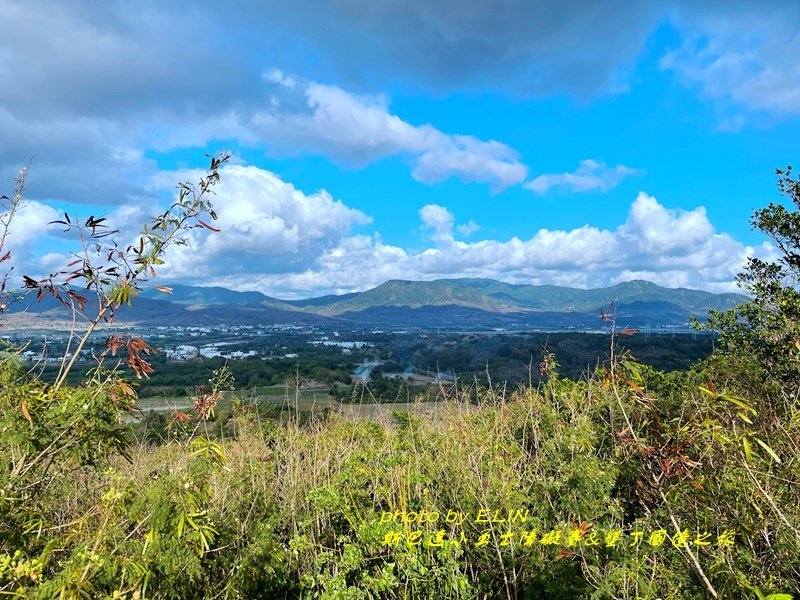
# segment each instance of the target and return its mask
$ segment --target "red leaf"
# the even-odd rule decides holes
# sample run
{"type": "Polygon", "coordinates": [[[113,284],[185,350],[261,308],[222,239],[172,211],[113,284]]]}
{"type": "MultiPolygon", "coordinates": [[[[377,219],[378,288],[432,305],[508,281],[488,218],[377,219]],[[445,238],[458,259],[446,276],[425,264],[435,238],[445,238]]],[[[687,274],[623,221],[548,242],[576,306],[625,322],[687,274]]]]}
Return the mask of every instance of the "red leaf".
{"type": "Polygon", "coordinates": [[[70,290],[71,291],[67,291],[67,295],[73,300],[78,303],[79,309],[83,310],[87,300],[86,298],[80,295],[75,292],[70,290]]]}
{"type": "Polygon", "coordinates": [[[221,232],[221,229],[214,228],[198,218],[197,221],[204,227],[214,232],[221,232]]]}

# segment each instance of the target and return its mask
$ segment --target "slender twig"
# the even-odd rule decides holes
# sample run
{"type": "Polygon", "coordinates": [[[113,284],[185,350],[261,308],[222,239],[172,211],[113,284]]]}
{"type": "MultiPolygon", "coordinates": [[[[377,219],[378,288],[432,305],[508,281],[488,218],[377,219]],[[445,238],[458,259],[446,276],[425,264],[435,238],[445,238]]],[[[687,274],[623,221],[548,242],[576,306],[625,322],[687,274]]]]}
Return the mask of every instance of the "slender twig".
{"type": "MultiPolygon", "coordinates": [[[[718,598],[718,595],[702,568],[696,556],[691,550],[687,542],[684,541],[683,548],[689,556],[690,560],[698,575],[703,582],[709,594],[714,598],[718,598]]],[[[663,491],[659,490],[659,493],[667,509],[671,521],[675,529],[677,534],[681,534],[681,530],[663,491]]]]}
{"type": "Polygon", "coordinates": [[[784,524],[791,530],[798,540],[800,540],[800,532],[793,526],[789,522],[785,515],[779,508],[772,497],[768,494],[747,464],[746,460],[742,460],[742,463],[749,476],[753,482],[784,524]]]}
{"type": "Polygon", "coordinates": [[[21,169],[15,181],[14,197],[10,199],[10,204],[8,210],[0,218],[0,256],[2,254],[6,240],[10,232],[10,227],[11,223],[22,204],[25,190],[27,189],[26,181],[28,172],[29,164],[21,169]]]}

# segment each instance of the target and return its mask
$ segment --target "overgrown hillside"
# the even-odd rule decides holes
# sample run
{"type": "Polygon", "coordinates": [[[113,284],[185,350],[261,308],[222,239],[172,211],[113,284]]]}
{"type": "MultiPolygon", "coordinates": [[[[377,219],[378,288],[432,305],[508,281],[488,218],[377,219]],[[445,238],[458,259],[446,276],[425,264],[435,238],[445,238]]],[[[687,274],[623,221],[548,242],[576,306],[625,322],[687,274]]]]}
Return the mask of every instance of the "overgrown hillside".
{"type": "Polygon", "coordinates": [[[433,418],[398,412],[392,422],[351,421],[332,414],[326,421],[278,426],[260,415],[259,406],[239,402],[230,420],[220,425],[199,417],[213,405],[213,393],[202,396],[193,416],[176,414],[163,443],[146,443],[147,431],[132,440],[115,419],[126,387],[97,381],[59,392],[27,379],[7,357],[2,364],[2,455],[11,458],[2,480],[1,589],[26,597],[269,598],[705,598],[756,597],[757,591],[799,593],[800,518],[796,463],[800,425],[796,409],[770,402],[776,390],[762,384],[758,368],[731,363],[717,358],[685,375],[669,377],[625,360],[590,382],[574,383],[554,376],[540,389],[523,389],[505,397],[500,390],[482,389],[480,405],[464,404],[454,388],[433,418]]]}

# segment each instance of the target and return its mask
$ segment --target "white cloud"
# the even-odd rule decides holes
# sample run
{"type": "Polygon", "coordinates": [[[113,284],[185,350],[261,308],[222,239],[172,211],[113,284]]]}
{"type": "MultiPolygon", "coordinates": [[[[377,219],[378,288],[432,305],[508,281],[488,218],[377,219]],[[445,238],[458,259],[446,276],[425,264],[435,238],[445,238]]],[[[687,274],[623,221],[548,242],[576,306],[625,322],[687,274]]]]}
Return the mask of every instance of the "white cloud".
{"type": "MultiPolygon", "coordinates": [[[[21,248],[43,235],[47,230],[55,228],[49,222],[62,218],[56,210],[45,204],[35,201],[23,200],[9,226],[9,232],[5,244],[5,248],[21,248]]],[[[6,214],[5,210],[0,209],[1,213],[6,214]]]]}
{"type": "Polygon", "coordinates": [[[214,203],[219,209],[219,219],[214,225],[223,231],[217,235],[200,229],[190,231],[187,247],[175,247],[168,258],[163,277],[203,278],[228,273],[237,277],[250,272],[271,272],[286,273],[306,269],[326,252],[337,247],[352,227],[370,223],[372,219],[360,211],[348,207],[323,190],[307,195],[268,171],[253,167],[231,165],[224,168],[221,182],[215,189],[214,203]]]}
{"type": "Polygon", "coordinates": [[[433,204],[429,204],[422,207],[419,211],[420,218],[424,227],[432,231],[430,238],[438,244],[451,244],[454,240],[454,229],[463,236],[468,237],[480,229],[480,227],[474,220],[470,220],[466,223],[454,227],[455,223],[455,218],[452,212],[445,207],[433,204]]]}
{"type": "MultiPolygon", "coordinates": [[[[10,253],[9,260],[0,263],[0,279],[8,272],[11,286],[19,286],[23,275],[35,277],[44,277],[65,266],[67,261],[60,262],[55,266],[45,257],[41,255],[41,249],[46,241],[50,241],[59,235],[59,226],[49,224],[58,219],[63,219],[63,216],[50,206],[31,200],[24,200],[9,223],[8,233],[4,241],[2,254],[10,253]]],[[[6,222],[9,217],[7,201],[0,205],[0,212],[6,222]]],[[[0,235],[4,228],[0,227],[0,235]]]]}
{"type": "Polygon", "coordinates": [[[434,143],[417,159],[413,174],[414,178],[424,183],[436,183],[454,176],[466,183],[477,182],[489,182],[494,193],[523,181],[527,175],[527,167],[518,162],[518,154],[513,149],[497,141],[483,142],[471,136],[446,136],[441,134],[434,137],[434,143]]]}
{"type": "MultiPolygon", "coordinates": [[[[342,203],[323,190],[308,195],[266,170],[240,165],[225,166],[214,202],[221,218],[215,223],[223,232],[214,234],[200,228],[189,231],[186,247],[174,247],[166,257],[166,264],[159,272],[159,279],[258,290],[280,297],[299,297],[367,289],[390,279],[432,279],[446,277],[489,277],[516,283],[571,285],[581,287],[596,287],[639,277],[666,285],[726,291],[735,289],[734,280],[749,256],[775,257],[771,246],[747,247],[727,234],[716,232],[703,206],[687,210],[669,208],[642,191],[633,201],[624,222],[610,230],[587,225],[567,230],[541,229],[528,239],[515,237],[505,240],[484,239],[467,242],[455,239],[454,231],[467,236],[479,227],[472,221],[459,226],[453,212],[445,206],[430,203],[419,210],[420,224],[429,231],[433,246],[418,251],[384,243],[377,231],[365,236],[353,230],[372,221],[369,216],[342,203]]],[[[65,263],[66,253],[41,249],[41,237],[64,241],[59,229],[46,223],[61,217],[52,207],[31,200],[19,214],[14,237],[10,238],[16,261],[30,274],[43,276],[65,263]]],[[[107,215],[110,225],[121,229],[120,239],[133,239],[151,211],[139,205],[124,205],[107,215]]],[[[156,187],[172,187],[174,180],[196,180],[197,172],[161,174],[156,187]]]]}
{"type": "Polygon", "coordinates": [[[467,223],[457,226],[456,230],[464,236],[467,237],[480,230],[480,226],[475,221],[471,219],[467,223]]]}
{"type": "Polygon", "coordinates": [[[631,207],[626,223],[618,229],[619,236],[627,242],[634,245],[640,252],[647,255],[668,254],[673,257],[689,255],[705,245],[709,240],[713,240],[714,229],[707,217],[706,210],[702,206],[688,212],[669,210],[657,202],[655,198],[641,191],[631,207]]]}
{"type": "MultiPolygon", "coordinates": [[[[430,230],[435,247],[414,251],[384,243],[378,235],[346,235],[351,220],[343,219],[341,228],[330,234],[329,243],[306,246],[303,262],[290,269],[281,269],[267,259],[270,249],[264,248],[264,260],[257,264],[252,260],[246,277],[220,267],[218,261],[210,260],[211,268],[204,273],[206,283],[248,289],[255,287],[270,295],[289,298],[368,289],[393,278],[423,280],[450,277],[487,277],[517,283],[570,285],[580,287],[597,287],[631,279],[644,278],[667,286],[682,286],[720,291],[735,291],[735,276],[744,266],[747,256],[772,257],[770,246],[747,247],[727,234],[715,232],[703,206],[687,211],[667,208],[649,195],[641,192],[632,203],[626,220],[613,230],[587,226],[566,230],[541,229],[528,239],[460,241],[453,238],[455,216],[448,208],[438,205],[426,205],[419,211],[421,224],[430,230]]],[[[224,242],[225,234],[217,237],[220,244],[235,248],[239,241],[224,242]]],[[[202,259],[212,258],[203,250],[202,259]]],[[[280,250],[278,256],[285,257],[287,252],[280,250]]]]}
{"type": "Polygon", "coordinates": [[[747,122],[742,113],[764,113],[777,116],[800,115],[800,63],[795,59],[800,53],[800,38],[797,34],[797,23],[800,16],[800,6],[781,3],[732,3],[723,15],[705,5],[687,5],[675,15],[676,24],[685,36],[678,48],[666,54],[661,61],[662,68],[675,71],[686,85],[699,87],[703,95],[715,103],[719,116],[721,129],[737,130],[747,122]]]}
{"type": "Polygon", "coordinates": [[[493,140],[484,141],[472,136],[446,134],[427,124],[415,126],[390,112],[387,99],[383,96],[355,96],[336,86],[298,80],[273,69],[264,78],[277,86],[268,105],[255,112],[243,129],[261,135],[266,142],[295,153],[300,149],[329,156],[336,160],[362,165],[384,158],[398,155],[410,157],[414,166],[412,174],[415,179],[430,184],[456,177],[465,183],[478,182],[489,183],[495,192],[524,181],[528,169],[520,162],[517,152],[505,144],[493,140]]]}
{"type": "Polygon", "coordinates": [[[641,171],[619,164],[614,167],[609,167],[603,163],[589,159],[581,161],[577,169],[573,173],[551,174],[543,174],[526,183],[524,187],[542,195],[555,187],[567,187],[572,191],[578,193],[593,191],[605,192],[619,185],[625,177],[630,176],[641,175],[641,171]]]}
{"type": "Polygon", "coordinates": [[[272,70],[266,79],[277,84],[269,104],[256,111],[252,117],[252,127],[268,142],[287,149],[301,149],[320,153],[359,165],[404,152],[416,153],[425,149],[436,132],[431,126],[414,127],[388,111],[387,100],[382,96],[354,96],[338,87],[311,82],[299,82],[272,70]]]}
{"type": "Polygon", "coordinates": [[[424,226],[434,230],[431,239],[437,242],[448,243],[453,241],[453,237],[454,215],[446,208],[438,205],[430,204],[422,207],[419,212],[420,217],[424,226]]]}

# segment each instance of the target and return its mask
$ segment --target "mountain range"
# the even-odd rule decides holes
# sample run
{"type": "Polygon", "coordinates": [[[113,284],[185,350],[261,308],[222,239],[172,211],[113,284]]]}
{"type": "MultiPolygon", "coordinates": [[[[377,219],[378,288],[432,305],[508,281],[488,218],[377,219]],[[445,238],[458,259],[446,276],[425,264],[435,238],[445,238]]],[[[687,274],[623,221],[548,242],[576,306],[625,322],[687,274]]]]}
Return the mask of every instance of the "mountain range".
{"type": "MultiPolygon", "coordinates": [[[[151,288],[143,290],[130,307],[122,306],[116,320],[144,325],[249,325],[279,323],[313,324],[339,326],[506,328],[600,328],[600,309],[607,311],[613,301],[618,326],[641,327],[685,326],[690,316],[704,317],[709,309],[726,310],[745,300],[745,296],[731,293],[719,294],[683,288],[667,288],[642,280],[626,282],[610,287],[587,290],[560,286],[516,285],[488,279],[441,279],[432,281],[391,280],[364,292],[324,296],[300,300],[280,300],[255,291],[235,291],[220,287],[201,287],[178,284],[171,285],[172,293],[166,294],[151,288]]],[[[37,304],[29,294],[26,300],[10,307],[14,311],[27,310],[28,314],[43,319],[67,316],[64,307],[50,297],[37,304]]]]}

